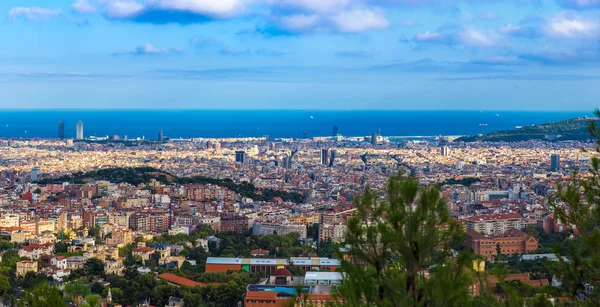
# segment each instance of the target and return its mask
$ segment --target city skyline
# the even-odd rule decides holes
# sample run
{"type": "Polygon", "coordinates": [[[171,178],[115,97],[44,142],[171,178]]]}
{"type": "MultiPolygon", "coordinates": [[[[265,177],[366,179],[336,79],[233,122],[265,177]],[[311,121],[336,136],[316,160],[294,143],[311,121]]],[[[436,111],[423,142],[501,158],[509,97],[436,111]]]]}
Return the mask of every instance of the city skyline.
{"type": "Polygon", "coordinates": [[[299,1],[237,0],[221,1],[216,5],[210,1],[177,1],[91,0],[35,2],[10,0],[0,3],[0,10],[6,17],[0,21],[0,35],[5,46],[0,52],[0,79],[0,109],[80,108],[101,109],[203,109],[207,108],[234,109],[394,109],[529,110],[590,110],[596,107],[599,51],[595,47],[600,36],[600,25],[597,21],[599,1],[551,0],[472,1],[414,0],[373,0],[299,1]]]}

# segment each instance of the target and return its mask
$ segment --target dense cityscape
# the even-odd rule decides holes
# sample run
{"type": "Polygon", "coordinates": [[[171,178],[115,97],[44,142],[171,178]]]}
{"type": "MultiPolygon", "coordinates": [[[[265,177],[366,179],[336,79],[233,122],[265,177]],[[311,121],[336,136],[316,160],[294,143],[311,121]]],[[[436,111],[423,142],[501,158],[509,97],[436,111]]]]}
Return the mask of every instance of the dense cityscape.
{"type": "MultiPolygon", "coordinates": [[[[336,301],[335,288],[343,282],[342,259],[346,260],[348,223],[357,214],[355,200],[367,187],[384,192],[389,178],[399,173],[416,178],[424,186],[436,186],[453,219],[460,223],[466,232],[465,240],[454,249],[471,251],[481,259],[480,270],[488,271],[498,263],[509,262],[513,272],[504,276],[501,282],[516,281],[534,287],[560,287],[560,281],[549,269],[549,262],[557,261],[552,245],[567,237],[571,228],[554,215],[550,202],[557,186],[571,179],[573,174],[585,177],[590,165],[592,143],[588,141],[464,142],[445,137],[394,141],[378,132],[366,137],[344,137],[336,125],[331,136],[295,139],[243,138],[213,139],[169,139],[159,130],[156,139],[125,140],[119,136],[85,138],[82,121],[77,123],[76,139],[64,139],[64,124],[61,120],[56,139],[0,139],[0,226],[4,274],[0,283],[0,290],[7,305],[23,302],[43,284],[63,289],[63,295],[74,306],[185,306],[285,306],[300,294],[309,306],[322,306],[336,301]]],[[[492,289],[501,281],[496,275],[490,274],[487,281],[492,289]]],[[[472,296],[479,296],[480,289],[474,285],[469,291],[472,296]]],[[[504,292],[492,290],[501,300],[504,292]]]]}

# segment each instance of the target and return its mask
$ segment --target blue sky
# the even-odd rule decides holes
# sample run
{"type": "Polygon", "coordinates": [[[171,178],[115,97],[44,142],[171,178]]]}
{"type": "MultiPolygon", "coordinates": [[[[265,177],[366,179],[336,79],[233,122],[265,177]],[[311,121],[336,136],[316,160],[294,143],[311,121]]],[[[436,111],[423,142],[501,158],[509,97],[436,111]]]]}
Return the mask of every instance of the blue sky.
{"type": "Polygon", "coordinates": [[[0,108],[154,108],[181,109],[191,108],[232,109],[400,109],[537,110],[590,110],[598,106],[600,94],[600,0],[216,0],[2,0],[0,10],[4,15],[0,22],[0,108]]]}

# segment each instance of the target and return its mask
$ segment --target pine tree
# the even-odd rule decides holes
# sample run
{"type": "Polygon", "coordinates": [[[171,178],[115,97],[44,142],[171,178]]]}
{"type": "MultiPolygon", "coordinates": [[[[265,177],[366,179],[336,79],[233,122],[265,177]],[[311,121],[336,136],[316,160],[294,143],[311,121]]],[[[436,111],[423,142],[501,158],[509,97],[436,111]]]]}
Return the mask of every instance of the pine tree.
{"type": "MultiPolygon", "coordinates": [[[[591,165],[588,176],[581,176],[575,173],[570,184],[557,186],[556,198],[551,203],[557,218],[566,225],[570,226],[578,232],[577,238],[571,241],[566,248],[557,247],[555,251],[559,261],[554,270],[563,285],[575,299],[585,305],[594,306],[600,306],[600,159],[594,155],[591,160],[591,165]],[[563,260],[563,256],[567,257],[568,261],[563,260]]],[[[594,121],[590,121],[589,132],[597,141],[593,154],[600,154],[600,129],[596,127],[594,121]]],[[[600,118],[600,111],[596,108],[595,113],[600,118]]]]}
{"type": "Polygon", "coordinates": [[[356,216],[349,219],[346,240],[348,251],[342,263],[342,270],[344,274],[342,285],[337,288],[339,297],[338,304],[345,306],[464,306],[472,303],[468,288],[473,284],[473,255],[469,252],[454,255],[451,247],[464,242],[464,229],[457,220],[452,218],[438,189],[434,187],[421,187],[416,179],[398,175],[389,179],[384,197],[372,189],[368,189],[355,200],[356,216]]]}

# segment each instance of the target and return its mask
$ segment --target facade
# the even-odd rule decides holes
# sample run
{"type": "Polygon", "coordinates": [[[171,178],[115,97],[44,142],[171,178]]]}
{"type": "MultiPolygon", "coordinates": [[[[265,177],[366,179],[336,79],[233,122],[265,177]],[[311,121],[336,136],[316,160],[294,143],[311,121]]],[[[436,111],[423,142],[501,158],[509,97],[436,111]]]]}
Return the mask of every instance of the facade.
{"type": "Polygon", "coordinates": [[[551,157],[551,165],[550,170],[554,172],[560,171],[560,155],[558,154],[552,154],[551,157]]]}
{"type": "Polygon", "coordinates": [[[287,224],[271,223],[253,222],[253,235],[260,235],[273,234],[284,235],[292,233],[298,233],[300,236],[300,238],[306,238],[307,234],[307,229],[306,224],[287,224]]]}
{"type": "Polygon", "coordinates": [[[243,164],[245,163],[245,151],[236,151],[235,154],[235,162],[237,162],[243,164]]]}
{"type": "Polygon", "coordinates": [[[41,170],[39,166],[36,166],[32,168],[30,174],[30,181],[32,182],[36,182],[38,179],[41,172],[41,170]]]}
{"type": "Polygon", "coordinates": [[[481,255],[488,260],[492,260],[498,253],[498,248],[501,254],[505,255],[534,253],[538,248],[538,240],[530,235],[515,228],[513,228],[504,234],[495,236],[487,236],[473,230],[468,230],[466,237],[466,246],[472,249],[475,254],[481,255]]]}
{"type": "Polygon", "coordinates": [[[38,272],[38,263],[34,261],[21,261],[16,263],[16,276],[23,276],[23,277],[29,272],[38,272]]]}
{"type": "Polygon", "coordinates": [[[80,140],[84,138],[83,122],[82,121],[78,121],[76,125],[76,139],[80,140]]]}
{"type": "Polygon", "coordinates": [[[335,224],[325,224],[319,225],[319,242],[325,242],[329,239],[336,243],[339,243],[344,241],[347,230],[347,225],[342,223],[335,224]]]}
{"type": "Polygon", "coordinates": [[[247,231],[249,227],[248,228],[249,223],[248,218],[244,216],[229,216],[225,217],[221,217],[220,226],[220,232],[230,232],[243,233],[247,231]]]}
{"type": "Polygon", "coordinates": [[[326,167],[329,163],[329,150],[324,148],[324,149],[321,150],[321,164],[325,165],[326,167]]]}
{"type": "Polygon", "coordinates": [[[58,138],[60,139],[64,139],[64,121],[62,120],[61,119],[58,123],[58,138]]]}
{"type": "Polygon", "coordinates": [[[482,234],[488,235],[497,234],[501,234],[506,233],[510,228],[522,229],[524,226],[523,220],[523,216],[518,213],[511,213],[509,214],[492,214],[488,215],[476,216],[466,218],[467,224],[467,230],[474,230],[482,234]]]}

